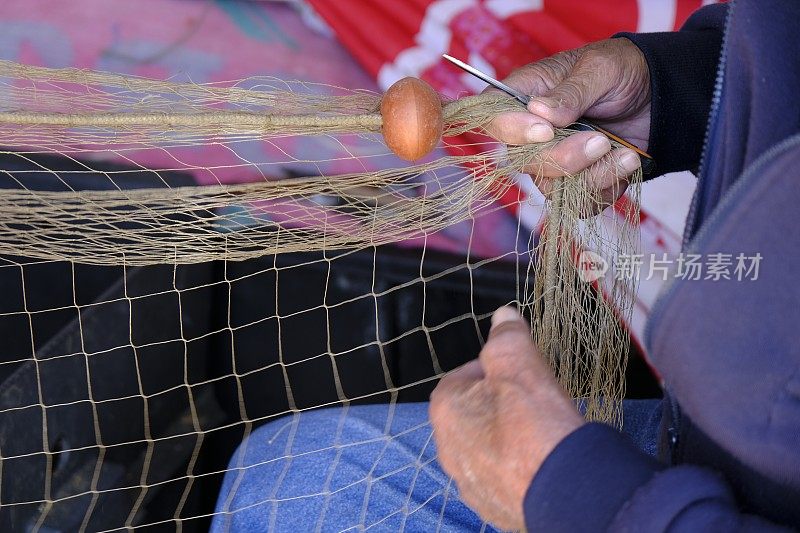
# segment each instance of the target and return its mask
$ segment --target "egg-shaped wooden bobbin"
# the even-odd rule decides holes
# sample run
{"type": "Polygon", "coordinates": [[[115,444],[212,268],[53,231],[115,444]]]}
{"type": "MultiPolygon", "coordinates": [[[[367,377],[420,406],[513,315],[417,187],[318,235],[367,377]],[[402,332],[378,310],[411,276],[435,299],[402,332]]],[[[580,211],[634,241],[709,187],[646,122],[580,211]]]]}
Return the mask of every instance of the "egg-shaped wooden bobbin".
{"type": "Polygon", "coordinates": [[[406,77],[396,82],[387,90],[382,99],[380,108],[382,117],[382,132],[387,146],[397,155],[406,161],[414,161],[431,152],[438,144],[443,132],[443,115],[441,98],[431,86],[418,78],[406,77]]]}

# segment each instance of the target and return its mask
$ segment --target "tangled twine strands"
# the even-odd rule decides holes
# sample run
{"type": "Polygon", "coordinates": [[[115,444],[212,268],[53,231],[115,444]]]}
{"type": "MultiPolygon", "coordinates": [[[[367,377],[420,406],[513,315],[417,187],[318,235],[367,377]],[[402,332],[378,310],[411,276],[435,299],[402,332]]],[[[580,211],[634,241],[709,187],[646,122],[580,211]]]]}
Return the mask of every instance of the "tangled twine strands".
{"type": "MultiPolygon", "coordinates": [[[[288,252],[353,249],[422,237],[487,211],[509,186],[508,178],[546,161],[553,145],[573,132],[559,131],[551,143],[491,149],[480,154],[449,156],[407,167],[329,176],[315,176],[232,185],[177,187],[125,190],[48,192],[24,188],[0,190],[0,254],[101,265],[189,264],[214,260],[241,260],[288,252]],[[417,175],[432,176],[431,186],[419,184],[417,175]],[[242,222],[242,208],[251,220],[242,222]]],[[[176,146],[212,144],[228,146],[238,142],[302,135],[373,134],[381,131],[380,94],[324,87],[340,94],[320,94],[320,87],[255,77],[230,85],[179,83],[72,69],[50,69],[0,61],[0,132],[7,154],[57,154],[71,159],[73,154],[97,152],[127,161],[127,151],[150,150],[169,151],[176,146]]],[[[575,255],[584,248],[608,257],[618,257],[633,250],[636,229],[626,221],[637,219],[637,186],[622,216],[612,212],[588,219],[582,216],[600,201],[587,186],[585,174],[556,179],[549,202],[547,227],[533,250],[534,285],[523,303],[531,311],[533,336],[566,390],[584,404],[587,418],[621,423],[620,400],[624,393],[624,371],[629,343],[620,321],[632,311],[633,289],[611,277],[587,284],[576,266],[575,255]]],[[[443,102],[444,134],[448,137],[482,129],[496,114],[520,108],[509,96],[492,93],[443,102]]],[[[125,177],[85,168],[111,181],[125,177]]],[[[642,178],[639,172],[630,181],[635,185],[642,178]]]]}
{"type": "Polygon", "coordinates": [[[456,156],[405,168],[321,178],[316,176],[283,180],[232,185],[105,191],[58,192],[19,190],[0,190],[0,252],[52,260],[67,260],[90,264],[127,264],[133,266],[167,263],[195,263],[213,260],[242,260],[278,253],[359,247],[389,243],[426,235],[473,216],[490,205],[508,184],[504,177],[516,169],[513,162],[521,148],[510,151],[506,165],[486,165],[486,156],[456,156]],[[470,165],[475,175],[417,196],[409,193],[418,186],[412,179],[419,174],[463,165],[470,165]],[[236,229],[241,212],[226,212],[224,208],[247,205],[260,224],[236,229]],[[334,196],[347,201],[337,206],[321,206],[319,196],[334,196]],[[366,198],[363,190],[376,191],[366,198]]]}
{"type": "MultiPolygon", "coordinates": [[[[637,227],[627,221],[638,220],[638,184],[628,190],[632,201],[624,203],[620,213],[610,209],[595,217],[583,218],[585,213],[598,211],[598,193],[587,188],[582,175],[554,180],[545,230],[535,250],[534,285],[528,304],[533,320],[533,338],[549,360],[561,385],[584,406],[586,419],[622,424],[621,400],[624,396],[624,374],[631,342],[622,322],[630,316],[634,303],[635,287],[616,275],[617,262],[632,253],[636,244],[637,227]],[[604,275],[594,280],[579,262],[584,251],[593,252],[608,261],[609,271],[604,275]]],[[[639,184],[642,175],[637,172],[632,178],[632,183],[639,184]]]]}
{"type": "MultiPolygon", "coordinates": [[[[0,252],[55,260],[71,260],[94,264],[146,265],[167,262],[189,263],[220,259],[246,259],[272,253],[382,244],[425,235],[474,215],[476,211],[487,207],[506,187],[505,177],[521,171],[529,148],[516,147],[510,150],[450,157],[403,168],[326,177],[319,176],[227,186],[60,193],[24,190],[0,190],[0,229],[10,236],[0,242],[0,252]],[[450,180],[434,192],[414,190],[414,178],[422,174],[435,175],[440,182],[453,167],[469,168],[466,179],[450,180]],[[224,209],[246,204],[260,223],[220,237],[220,228],[236,227],[239,216],[224,209]],[[315,203],[321,194],[346,199],[342,206],[323,208],[315,203]],[[380,201],[363,197],[363,188],[386,191],[380,201]]],[[[7,90],[0,92],[0,133],[8,147],[65,155],[96,150],[118,154],[123,150],[149,149],[212,142],[216,144],[290,136],[377,132],[381,130],[380,94],[354,91],[328,96],[276,89],[276,80],[259,79],[229,87],[177,83],[73,69],[50,69],[0,62],[0,79],[6,79],[7,90]]],[[[443,111],[448,135],[480,128],[500,111],[514,105],[509,98],[495,93],[446,102],[443,111]]]]}
{"type": "MultiPolygon", "coordinates": [[[[0,127],[35,126],[42,129],[62,127],[61,140],[66,144],[81,143],[79,132],[63,131],[63,128],[83,129],[102,128],[121,134],[112,143],[125,142],[125,132],[150,131],[224,135],[251,134],[261,138],[295,135],[314,135],[340,133],[375,133],[381,130],[380,95],[365,91],[346,91],[341,95],[322,95],[313,93],[317,86],[299,83],[295,90],[278,89],[279,80],[255,78],[237,83],[254,87],[185,84],[75,69],[53,69],[27,66],[0,60],[0,77],[16,81],[6,85],[0,96],[0,127]]],[[[501,94],[493,93],[445,101],[443,111],[446,135],[455,135],[483,126],[500,112],[516,107],[513,99],[501,94]]]]}

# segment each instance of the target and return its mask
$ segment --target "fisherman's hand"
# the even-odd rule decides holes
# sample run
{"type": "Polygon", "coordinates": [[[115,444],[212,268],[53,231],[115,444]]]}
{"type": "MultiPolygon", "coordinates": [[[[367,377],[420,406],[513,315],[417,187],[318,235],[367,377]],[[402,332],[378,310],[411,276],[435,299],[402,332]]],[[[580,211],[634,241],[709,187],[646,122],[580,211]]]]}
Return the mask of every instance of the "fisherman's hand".
{"type": "MultiPolygon", "coordinates": [[[[584,117],[646,151],[649,137],[651,97],[649,70],[643,54],[632,42],[624,38],[614,38],[590,44],[582,48],[563,52],[516,70],[503,82],[525,94],[533,96],[528,106],[528,112],[511,112],[498,115],[486,128],[488,133],[502,142],[515,145],[546,142],[554,137],[553,127],[564,127],[584,117]]],[[[641,164],[635,151],[625,148],[612,149],[607,136],[596,132],[581,132],[561,141],[543,155],[543,159],[526,169],[542,192],[547,196],[552,188],[552,179],[567,174],[573,175],[590,167],[588,178],[591,188],[600,192],[601,208],[611,204],[626,191],[630,176],[641,164]]]]}
{"type": "Polygon", "coordinates": [[[489,338],[478,359],[466,364],[443,378],[431,395],[430,414],[440,464],[456,483],[461,498],[484,519],[503,529],[516,530],[524,528],[523,500],[530,483],[544,460],[561,440],[584,423],[574,404],[556,381],[549,367],[532,342],[528,326],[514,308],[504,307],[494,313],[489,338]]]}

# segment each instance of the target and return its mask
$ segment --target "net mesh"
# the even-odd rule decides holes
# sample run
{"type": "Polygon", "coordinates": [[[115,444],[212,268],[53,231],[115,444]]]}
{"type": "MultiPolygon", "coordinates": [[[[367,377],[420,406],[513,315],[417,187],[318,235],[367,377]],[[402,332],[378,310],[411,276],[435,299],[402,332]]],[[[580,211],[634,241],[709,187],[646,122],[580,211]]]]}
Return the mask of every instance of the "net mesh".
{"type": "MultiPolygon", "coordinates": [[[[632,306],[633,288],[613,275],[587,280],[578,260],[583,250],[599,252],[611,265],[634,246],[638,187],[630,187],[625,205],[585,219],[601,200],[579,175],[557,179],[540,236],[517,225],[518,245],[486,257],[473,251],[474,229],[524,171],[547,159],[550,147],[571,132],[559,131],[551,143],[503,148],[478,134],[493,116],[516,105],[503,95],[485,95],[444,102],[445,151],[418,164],[376,169],[373,161],[387,154],[381,138],[380,94],[263,78],[199,85],[68,69],[57,70],[0,62],[0,128],[3,187],[0,194],[0,281],[6,289],[0,305],[0,323],[9,340],[3,351],[0,405],[0,513],[6,524],[28,529],[107,530],[146,525],[182,528],[209,520],[221,478],[229,469],[247,470],[243,457],[227,466],[232,447],[261,424],[318,408],[369,403],[389,404],[424,399],[441,375],[478,354],[493,310],[501,304],[517,304],[531,320],[533,336],[564,387],[584,408],[587,418],[619,424],[628,338],[621,324],[632,306]],[[310,135],[326,137],[341,155],[334,160],[321,160],[286,149],[285,139],[310,135]],[[443,257],[428,242],[452,226],[467,228],[466,248],[443,257]],[[229,153],[235,163],[210,167],[196,147],[229,153]],[[253,145],[269,144],[282,158],[258,158],[253,145]],[[287,167],[302,169],[288,178],[287,167]]],[[[273,504],[282,498],[277,487],[291,482],[279,476],[274,491],[253,504],[273,504]]],[[[312,453],[342,450],[339,438],[312,453]]],[[[283,458],[294,458],[291,428],[283,458]]],[[[429,463],[418,458],[409,467],[418,471],[429,463]]],[[[363,515],[360,528],[375,525],[363,515]]]]}

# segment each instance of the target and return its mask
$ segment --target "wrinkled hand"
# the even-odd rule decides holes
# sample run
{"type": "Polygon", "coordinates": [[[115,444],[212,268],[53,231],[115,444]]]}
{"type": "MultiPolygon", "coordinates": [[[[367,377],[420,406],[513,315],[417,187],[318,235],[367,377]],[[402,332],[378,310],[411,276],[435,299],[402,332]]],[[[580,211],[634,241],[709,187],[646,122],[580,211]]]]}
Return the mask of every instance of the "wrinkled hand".
{"type": "Polygon", "coordinates": [[[494,313],[489,338],[478,359],[466,364],[443,378],[431,395],[430,414],[439,460],[444,470],[454,479],[462,499],[484,519],[503,529],[518,530],[524,527],[523,500],[528,486],[544,460],[561,440],[584,423],[571,400],[557,383],[550,369],[532,342],[528,326],[514,308],[504,307],[494,313]]]}
{"type": "MultiPolygon", "coordinates": [[[[583,116],[644,150],[648,147],[650,120],[650,80],[648,67],[642,52],[628,39],[616,38],[593,43],[579,49],[564,52],[516,70],[503,82],[525,94],[534,96],[528,106],[528,112],[510,112],[499,115],[486,127],[487,133],[505,143],[515,145],[546,142],[553,139],[553,127],[565,127],[583,116]]],[[[552,188],[551,179],[589,169],[587,178],[591,189],[598,191],[602,208],[612,203],[626,191],[630,176],[640,165],[639,157],[634,151],[624,148],[613,149],[607,137],[597,132],[580,132],[558,143],[533,165],[526,170],[543,193],[548,196],[552,188]]]]}

